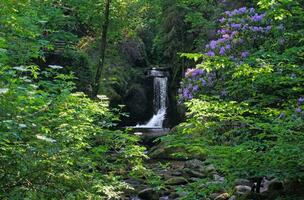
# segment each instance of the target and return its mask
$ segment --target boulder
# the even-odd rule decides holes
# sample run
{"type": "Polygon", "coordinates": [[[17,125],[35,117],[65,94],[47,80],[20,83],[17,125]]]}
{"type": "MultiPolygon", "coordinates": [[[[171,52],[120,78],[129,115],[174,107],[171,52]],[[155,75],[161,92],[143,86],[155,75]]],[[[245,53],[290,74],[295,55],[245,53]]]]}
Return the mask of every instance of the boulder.
{"type": "Polygon", "coordinates": [[[275,178],[270,180],[266,179],[268,178],[263,178],[262,183],[261,181],[261,186],[260,191],[262,195],[267,197],[269,199],[274,199],[282,193],[284,192],[284,187],[282,182],[275,178]]]}
{"type": "Polygon", "coordinates": [[[251,192],[251,190],[252,188],[248,186],[244,185],[239,185],[235,187],[236,193],[237,195],[242,196],[246,196],[250,194],[251,192]]]}
{"type": "Polygon", "coordinates": [[[138,120],[138,121],[146,118],[146,112],[148,108],[148,101],[145,88],[141,85],[137,84],[133,84],[130,88],[126,93],[126,96],[124,97],[124,101],[126,105],[127,111],[131,114],[129,115],[137,118],[134,120],[138,120]]]}
{"type": "Polygon", "coordinates": [[[227,193],[223,193],[219,195],[213,200],[228,200],[230,195],[227,193]]]}
{"type": "Polygon", "coordinates": [[[215,173],[214,175],[213,173],[213,177],[214,181],[219,182],[217,183],[221,183],[225,182],[225,178],[215,173]]]}
{"type": "Polygon", "coordinates": [[[188,182],[187,179],[186,179],[183,177],[172,177],[166,181],[165,180],[165,184],[170,185],[180,185],[184,184],[188,182]]]}
{"type": "Polygon", "coordinates": [[[165,143],[161,143],[157,145],[153,147],[152,147],[149,153],[149,157],[155,159],[177,159],[172,155],[175,153],[181,152],[184,150],[181,148],[175,148],[166,146],[166,144],[165,143]]]}

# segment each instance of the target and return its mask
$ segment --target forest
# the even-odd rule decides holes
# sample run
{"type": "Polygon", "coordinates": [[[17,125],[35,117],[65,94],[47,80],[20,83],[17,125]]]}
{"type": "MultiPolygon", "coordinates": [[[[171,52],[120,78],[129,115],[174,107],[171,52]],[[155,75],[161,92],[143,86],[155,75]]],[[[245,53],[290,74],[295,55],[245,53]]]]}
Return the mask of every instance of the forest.
{"type": "Polygon", "coordinates": [[[0,0],[0,200],[98,200],[300,200],[304,200],[304,0],[75,0],[0,0]]]}

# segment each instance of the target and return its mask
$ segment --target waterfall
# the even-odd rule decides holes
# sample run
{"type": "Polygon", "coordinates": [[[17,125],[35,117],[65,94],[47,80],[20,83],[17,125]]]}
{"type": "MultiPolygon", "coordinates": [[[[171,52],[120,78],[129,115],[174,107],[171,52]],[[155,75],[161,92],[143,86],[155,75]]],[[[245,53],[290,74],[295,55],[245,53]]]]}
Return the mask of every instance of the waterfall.
{"type": "Polygon", "coordinates": [[[159,71],[154,70],[153,72],[152,70],[154,76],[155,76],[153,81],[154,87],[154,93],[153,108],[154,114],[153,116],[146,124],[142,125],[138,125],[135,127],[142,128],[163,128],[163,123],[165,119],[166,115],[167,103],[168,84],[167,86],[168,81],[168,77],[159,76],[163,74],[159,71]]]}

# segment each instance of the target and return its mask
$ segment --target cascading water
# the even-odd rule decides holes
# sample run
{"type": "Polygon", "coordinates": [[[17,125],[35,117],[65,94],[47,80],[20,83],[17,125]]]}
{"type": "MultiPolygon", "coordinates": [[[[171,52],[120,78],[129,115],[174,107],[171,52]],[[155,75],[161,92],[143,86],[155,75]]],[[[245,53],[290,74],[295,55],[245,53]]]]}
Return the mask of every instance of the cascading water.
{"type": "Polygon", "coordinates": [[[154,97],[153,106],[154,114],[153,116],[146,124],[142,125],[138,125],[135,127],[140,128],[163,128],[163,123],[165,119],[166,115],[167,103],[167,96],[168,90],[167,92],[168,84],[168,78],[164,76],[163,72],[155,70],[151,70],[150,73],[151,76],[154,76],[154,81],[153,79],[154,85],[154,97]]]}

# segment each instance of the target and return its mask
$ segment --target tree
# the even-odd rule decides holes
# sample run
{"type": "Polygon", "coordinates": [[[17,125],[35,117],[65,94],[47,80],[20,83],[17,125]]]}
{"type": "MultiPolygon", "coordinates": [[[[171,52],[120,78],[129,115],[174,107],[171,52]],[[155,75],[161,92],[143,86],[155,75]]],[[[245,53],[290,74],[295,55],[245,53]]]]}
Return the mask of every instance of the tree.
{"type": "Polygon", "coordinates": [[[100,57],[99,60],[96,74],[95,78],[95,82],[93,90],[93,97],[95,97],[97,96],[100,84],[100,79],[102,71],[104,65],[105,53],[107,41],[107,36],[109,24],[110,8],[111,0],[106,0],[105,4],[104,17],[105,17],[104,22],[102,29],[102,36],[99,49],[100,53],[100,57]]]}

